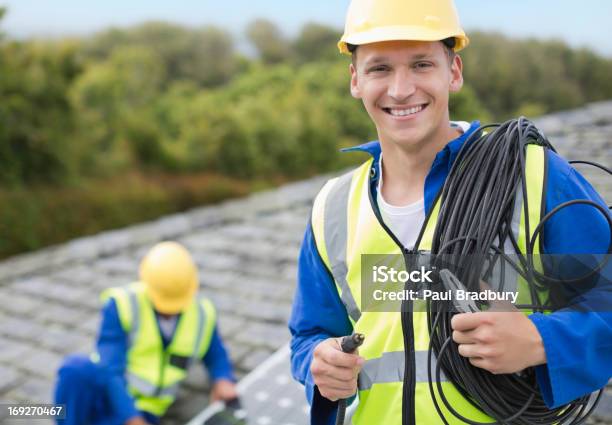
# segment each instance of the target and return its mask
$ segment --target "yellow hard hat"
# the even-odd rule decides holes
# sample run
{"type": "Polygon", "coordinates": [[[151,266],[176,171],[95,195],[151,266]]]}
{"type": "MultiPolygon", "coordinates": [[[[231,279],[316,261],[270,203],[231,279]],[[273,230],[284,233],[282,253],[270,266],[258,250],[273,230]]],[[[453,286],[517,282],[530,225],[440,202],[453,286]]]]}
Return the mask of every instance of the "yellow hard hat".
{"type": "Polygon", "coordinates": [[[140,279],[145,285],[147,293],[157,311],[164,314],[177,314],[191,303],[198,287],[198,270],[189,252],[179,243],[167,241],[157,244],[147,253],[140,265],[140,279]]]}
{"type": "Polygon", "coordinates": [[[469,44],[469,40],[461,27],[458,14],[453,0],[352,0],[347,14],[344,34],[338,44],[340,52],[344,54],[350,54],[347,44],[358,45],[385,41],[402,40],[427,41],[439,41],[451,38],[455,39],[454,51],[458,52],[469,44]]]}

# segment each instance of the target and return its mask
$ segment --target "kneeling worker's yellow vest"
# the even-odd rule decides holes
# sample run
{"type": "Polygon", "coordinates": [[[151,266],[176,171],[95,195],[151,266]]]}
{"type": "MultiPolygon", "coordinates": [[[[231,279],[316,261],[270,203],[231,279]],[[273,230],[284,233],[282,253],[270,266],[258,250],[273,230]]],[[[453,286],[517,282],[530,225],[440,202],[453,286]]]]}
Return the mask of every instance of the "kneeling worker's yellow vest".
{"type": "Polygon", "coordinates": [[[142,283],[138,282],[124,287],[112,288],[103,292],[102,300],[113,298],[116,303],[121,324],[128,337],[128,346],[126,376],[130,394],[136,399],[136,406],[139,410],[162,416],[174,401],[181,381],[186,377],[188,367],[194,362],[203,358],[209,347],[212,337],[216,316],[215,310],[211,302],[205,299],[199,300],[195,299],[180,315],[172,342],[164,349],[154,310],[142,283]]]}
{"type": "MultiPolygon", "coordinates": [[[[359,403],[353,419],[354,424],[402,425],[403,410],[407,416],[405,424],[441,424],[429,391],[427,366],[429,337],[426,312],[412,312],[412,329],[406,329],[407,335],[412,335],[411,346],[405,346],[400,312],[371,312],[361,310],[361,255],[366,254],[401,255],[403,250],[383,226],[374,211],[369,194],[372,159],[355,170],[327,182],[315,200],[312,215],[312,226],[317,248],[323,261],[333,276],[338,291],[356,332],[364,333],[366,337],[360,353],[366,360],[358,379],[359,403]],[[406,353],[410,354],[407,378],[408,392],[407,405],[403,407],[403,397],[406,353]]],[[[545,152],[540,146],[528,145],[526,155],[526,179],[529,220],[532,232],[541,218],[545,165],[545,152]]],[[[456,411],[465,417],[475,421],[493,422],[494,421],[461,395],[454,385],[443,377],[441,383],[445,396],[456,411]]],[[[522,202],[522,195],[518,189],[513,221],[513,232],[522,253],[526,252],[527,241],[531,235],[525,233],[525,214],[522,202]]],[[[414,251],[431,251],[433,235],[440,207],[440,199],[437,199],[425,222],[421,237],[414,251]]],[[[446,418],[451,424],[464,424],[448,411],[443,404],[439,403],[446,418]]],[[[519,300],[525,299],[525,288],[519,284],[519,300]]],[[[539,254],[539,240],[533,253],[539,254]]]]}

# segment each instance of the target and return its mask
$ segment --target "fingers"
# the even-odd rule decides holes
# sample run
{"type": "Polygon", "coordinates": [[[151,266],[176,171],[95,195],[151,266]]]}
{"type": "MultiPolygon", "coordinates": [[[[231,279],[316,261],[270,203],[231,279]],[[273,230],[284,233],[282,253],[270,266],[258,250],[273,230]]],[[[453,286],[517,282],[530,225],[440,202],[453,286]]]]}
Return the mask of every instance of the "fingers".
{"type": "Polygon", "coordinates": [[[356,392],[357,388],[357,381],[356,379],[349,381],[341,381],[331,377],[327,377],[323,376],[319,381],[317,385],[319,387],[320,391],[325,390],[328,392],[334,392],[340,394],[341,398],[345,398],[351,396],[356,392]]]}
{"type": "Polygon", "coordinates": [[[324,362],[314,360],[311,366],[311,372],[313,376],[328,379],[332,379],[338,382],[350,382],[356,379],[359,369],[355,368],[343,368],[328,364],[324,362]]]}
{"type": "Polygon", "coordinates": [[[453,331],[452,337],[454,342],[458,344],[472,344],[478,342],[478,341],[475,335],[475,331],[473,330],[471,331],[467,331],[463,332],[459,331],[453,331]]]}
{"type": "Polygon", "coordinates": [[[357,354],[346,353],[342,352],[339,345],[336,340],[328,340],[321,344],[315,349],[314,356],[318,357],[326,363],[334,366],[348,368],[353,368],[363,366],[364,359],[357,354]]]}
{"type": "Polygon", "coordinates": [[[502,365],[503,362],[499,362],[499,357],[494,350],[491,349],[478,344],[462,344],[458,346],[459,354],[467,358],[473,366],[484,369],[495,374],[503,372],[502,365]]]}
{"type": "Polygon", "coordinates": [[[452,336],[453,340],[458,344],[476,344],[474,343],[490,344],[495,343],[499,338],[495,333],[491,326],[478,326],[480,327],[470,330],[466,331],[462,331],[454,330],[452,336]]]}
{"type": "Polygon", "coordinates": [[[326,384],[317,385],[318,390],[322,396],[332,401],[336,401],[340,399],[348,398],[354,395],[357,391],[357,385],[349,387],[345,387],[339,388],[330,386],[326,384]]]}
{"type": "Polygon", "coordinates": [[[458,353],[464,357],[471,358],[478,358],[482,357],[479,348],[476,344],[460,344],[458,347],[458,353]]]}
{"type": "Polygon", "coordinates": [[[356,354],[343,353],[340,349],[338,342],[334,339],[329,339],[319,344],[315,349],[313,353],[313,360],[310,368],[314,381],[318,388],[321,395],[333,401],[342,398],[346,398],[352,396],[357,391],[357,376],[364,362],[363,358],[356,354]]]}
{"type": "Polygon", "coordinates": [[[453,330],[460,331],[466,331],[471,330],[476,328],[483,323],[484,317],[487,313],[463,313],[454,315],[451,320],[451,326],[453,330]]]}
{"type": "Polygon", "coordinates": [[[505,370],[497,364],[489,359],[483,358],[474,357],[469,359],[469,362],[474,366],[479,368],[484,369],[494,374],[509,373],[511,372],[505,370]]]}
{"type": "MultiPolygon", "coordinates": [[[[357,392],[357,377],[356,375],[349,379],[338,378],[338,370],[332,370],[330,375],[319,373],[321,374],[316,373],[313,364],[313,379],[321,394],[323,396],[333,401],[342,398],[347,398],[353,395],[357,392]]],[[[352,371],[348,371],[352,374],[352,371]]]]}
{"type": "Polygon", "coordinates": [[[460,355],[469,359],[472,365],[487,370],[492,373],[513,373],[522,370],[526,367],[546,363],[546,356],[541,337],[535,325],[521,312],[488,312],[458,314],[453,317],[451,323],[453,330],[452,340],[458,345],[457,351],[460,355]]]}

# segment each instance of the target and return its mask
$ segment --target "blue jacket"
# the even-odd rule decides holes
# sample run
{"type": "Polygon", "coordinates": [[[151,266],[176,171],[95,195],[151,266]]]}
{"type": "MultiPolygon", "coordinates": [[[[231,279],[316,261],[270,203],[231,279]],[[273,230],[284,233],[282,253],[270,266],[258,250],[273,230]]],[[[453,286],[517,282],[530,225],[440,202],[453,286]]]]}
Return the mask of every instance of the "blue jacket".
{"type": "MultiPolygon", "coordinates": [[[[102,311],[102,321],[97,342],[97,350],[100,356],[99,366],[104,368],[113,375],[109,382],[109,389],[108,394],[112,397],[111,404],[115,411],[115,415],[124,421],[140,413],[135,405],[133,397],[128,393],[125,373],[127,362],[127,335],[121,326],[117,308],[114,300],[110,299],[105,305],[102,311]]],[[[208,370],[212,381],[227,379],[235,381],[229,357],[220,337],[217,327],[215,327],[209,349],[203,358],[203,363],[208,370]]],[[[167,347],[170,341],[163,338],[164,347],[167,347]]]]}
{"type": "MultiPolygon", "coordinates": [[[[538,382],[545,401],[550,407],[561,405],[605,386],[612,373],[612,304],[608,302],[609,309],[599,309],[599,313],[560,312],[548,315],[534,314],[529,317],[541,334],[547,356],[547,364],[536,368],[538,382]]],[[[318,343],[328,338],[349,335],[353,330],[335,285],[317,251],[310,222],[304,236],[299,257],[298,282],[289,325],[292,336],[291,346],[292,352],[291,362],[293,377],[305,385],[306,394],[311,406],[311,424],[332,424],[337,404],[320,396],[309,370],[313,351],[318,343]]],[[[578,253],[606,253],[612,236],[605,217],[592,206],[578,205],[562,210],[544,225],[543,252],[549,254],[578,253]]],[[[547,168],[546,213],[563,202],[574,199],[591,199],[605,207],[605,203],[587,181],[556,153],[548,151],[547,168]]],[[[425,214],[431,209],[436,195],[442,187],[463,143],[480,125],[474,121],[467,132],[451,142],[437,154],[425,181],[424,194],[425,214]]],[[[375,200],[379,174],[380,143],[375,141],[347,150],[368,152],[374,159],[371,189],[375,200]]]]}

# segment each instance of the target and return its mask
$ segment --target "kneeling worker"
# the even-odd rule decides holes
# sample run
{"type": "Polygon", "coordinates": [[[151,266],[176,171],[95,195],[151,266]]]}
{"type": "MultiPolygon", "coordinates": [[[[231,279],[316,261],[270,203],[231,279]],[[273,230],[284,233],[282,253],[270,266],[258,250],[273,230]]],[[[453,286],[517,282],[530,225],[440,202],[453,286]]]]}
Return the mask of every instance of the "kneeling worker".
{"type": "Polygon", "coordinates": [[[211,400],[230,400],[237,396],[231,364],[216,326],[216,312],[210,300],[196,298],[198,286],[198,270],[190,254],[183,246],[174,242],[162,242],[153,247],[140,264],[140,281],[124,287],[107,289],[101,297],[105,301],[97,344],[97,353],[91,356],[73,355],[67,357],[59,371],[55,395],[55,403],[66,404],[66,419],[59,420],[59,424],[132,425],[158,424],[160,418],[175,400],[179,385],[187,375],[188,368],[194,361],[203,361],[211,376],[212,385],[211,400]]]}

